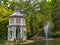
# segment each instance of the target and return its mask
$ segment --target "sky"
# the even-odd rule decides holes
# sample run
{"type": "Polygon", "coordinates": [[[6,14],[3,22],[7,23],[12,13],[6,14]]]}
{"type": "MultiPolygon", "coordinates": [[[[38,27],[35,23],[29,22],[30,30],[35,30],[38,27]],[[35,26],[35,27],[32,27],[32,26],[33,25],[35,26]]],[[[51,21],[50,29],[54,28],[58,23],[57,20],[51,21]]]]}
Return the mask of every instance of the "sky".
{"type": "Polygon", "coordinates": [[[46,0],[47,2],[52,0],[46,0]]]}

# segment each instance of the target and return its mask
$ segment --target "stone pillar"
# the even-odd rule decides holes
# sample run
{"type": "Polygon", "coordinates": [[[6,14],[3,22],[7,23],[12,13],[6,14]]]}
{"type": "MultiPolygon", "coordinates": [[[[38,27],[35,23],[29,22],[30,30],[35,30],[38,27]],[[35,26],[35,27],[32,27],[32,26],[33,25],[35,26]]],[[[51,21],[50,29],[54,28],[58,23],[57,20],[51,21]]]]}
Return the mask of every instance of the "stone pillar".
{"type": "Polygon", "coordinates": [[[14,18],[14,26],[16,23],[16,18],[14,18]]]}
{"type": "Polygon", "coordinates": [[[23,41],[25,41],[27,37],[27,33],[26,35],[27,31],[26,33],[26,29],[27,28],[23,27],[23,41]]]}
{"type": "Polygon", "coordinates": [[[23,36],[22,33],[23,33],[22,30],[22,25],[20,28],[20,33],[21,37],[20,37],[22,41],[23,36]]]}
{"type": "Polygon", "coordinates": [[[12,29],[10,33],[12,34],[11,37],[12,35],[12,42],[14,40],[13,35],[13,27],[12,28],[12,29]]]}
{"type": "Polygon", "coordinates": [[[9,26],[8,29],[8,41],[13,41],[13,35],[12,34],[13,30],[12,29],[11,30],[9,26]]]}
{"type": "Polygon", "coordinates": [[[10,31],[8,27],[8,42],[10,39],[10,31]]]}
{"type": "MultiPolygon", "coordinates": [[[[20,33],[21,37],[20,37],[22,41],[23,37],[22,32],[23,34],[22,30],[22,26],[20,26],[20,33]]],[[[21,21],[20,25],[22,25],[22,17],[21,19],[20,17],[21,21]]]]}
{"type": "Polygon", "coordinates": [[[16,40],[16,26],[13,27],[13,33],[12,31],[13,35],[13,39],[16,40]]]}

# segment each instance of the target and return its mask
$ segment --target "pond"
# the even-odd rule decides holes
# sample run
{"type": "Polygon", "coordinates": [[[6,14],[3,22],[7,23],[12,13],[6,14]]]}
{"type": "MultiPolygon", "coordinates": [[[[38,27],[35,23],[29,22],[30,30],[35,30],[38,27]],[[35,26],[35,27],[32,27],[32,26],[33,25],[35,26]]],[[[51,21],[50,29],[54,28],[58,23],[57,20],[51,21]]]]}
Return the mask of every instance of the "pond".
{"type": "MultiPolygon", "coordinates": [[[[48,41],[48,45],[60,45],[60,39],[53,39],[55,40],[50,40],[48,41]]],[[[26,45],[46,45],[46,41],[42,40],[40,40],[33,43],[29,44],[26,45]]]]}
{"type": "MultiPolygon", "coordinates": [[[[46,41],[44,40],[39,40],[32,43],[28,44],[24,44],[27,45],[46,45],[46,41]]],[[[60,45],[60,39],[53,39],[55,40],[50,40],[48,41],[48,45],[60,45]]],[[[21,44],[16,43],[18,44],[15,43],[12,43],[8,44],[2,43],[0,41],[0,45],[23,45],[21,44]]]]}

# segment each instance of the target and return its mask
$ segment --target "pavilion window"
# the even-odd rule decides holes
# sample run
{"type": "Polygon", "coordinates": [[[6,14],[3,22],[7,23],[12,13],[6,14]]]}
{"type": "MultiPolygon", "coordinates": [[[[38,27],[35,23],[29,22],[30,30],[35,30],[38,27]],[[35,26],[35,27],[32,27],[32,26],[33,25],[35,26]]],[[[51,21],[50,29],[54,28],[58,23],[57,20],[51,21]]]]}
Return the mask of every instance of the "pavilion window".
{"type": "Polygon", "coordinates": [[[22,20],[22,24],[25,24],[25,20],[23,18],[22,20]]]}
{"type": "Polygon", "coordinates": [[[10,24],[13,24],[14,22],[14,18],[10,18],[10,24]]]}
{"type": "Polygon", "coordinates": [[[20,24],[21,20],[20,22],[20,18],[16,18],[16,24],[20,24]]]}

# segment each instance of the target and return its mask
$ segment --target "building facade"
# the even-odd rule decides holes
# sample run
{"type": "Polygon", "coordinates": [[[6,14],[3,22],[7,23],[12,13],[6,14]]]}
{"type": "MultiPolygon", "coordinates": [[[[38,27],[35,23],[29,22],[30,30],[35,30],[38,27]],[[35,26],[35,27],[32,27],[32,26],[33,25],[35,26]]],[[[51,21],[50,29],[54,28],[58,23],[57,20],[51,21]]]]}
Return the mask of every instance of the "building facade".
{"type": "Polygon", "coordinates": [[[14,41],[19,40],[17,41],[21,40],[19,41],[25,41],[27,37],[26,26],[25,22],[25,18],[23,14],[22,15],[18,9],[17,8],[13,14],[9,16],[9,20],[8,31],[8,41],[14,41]]]}

